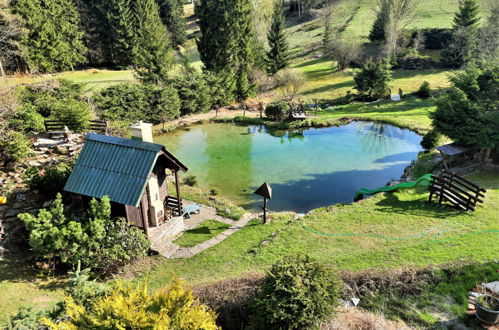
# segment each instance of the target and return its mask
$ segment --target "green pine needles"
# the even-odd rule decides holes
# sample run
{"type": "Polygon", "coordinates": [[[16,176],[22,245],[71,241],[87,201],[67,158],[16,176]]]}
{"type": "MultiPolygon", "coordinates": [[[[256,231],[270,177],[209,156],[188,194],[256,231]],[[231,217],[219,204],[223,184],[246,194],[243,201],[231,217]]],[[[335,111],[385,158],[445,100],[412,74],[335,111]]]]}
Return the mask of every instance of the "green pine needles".
{"type": "Polygon", "coordinates": [[[17,0],[12,4],[14,12],[18,14],[23,18],[27,33],[23,35],[22,40],[23,56],[28,64],[30,71],[47,72],[70,70],[81,64],[85,63],[86,59],[85,54],[87,50],[82,41],[83,36],[83,32],[79,30],[80,18],[79,14],[73,1],[57,0],[17,0]]]}
{"type": "Polygon", "coordinates": [[[289,47],[285,30],[285,19],[281,2],[277,1],[275,5],[272,21],[268,34],[268,42],[270,48],[267,53],[267,58],[266,62],[267,66],[267,70],[270,75],[273,75],[283,68],[286,68],[289,64],[289,47]]]}
{"type": "Polygon", "coordinates": [[[256,89],[250,78],[253,65],[255,61],[254,54],[254,44],[255,38],[253,16],[253,4],[251,0],[201,0],[196,5],[195,9],[201,34],[197,42],[200,57],[206,70],[213,72],[217,75],[231,97],[239,100],[243,100],[254,94],[256,89]]]}

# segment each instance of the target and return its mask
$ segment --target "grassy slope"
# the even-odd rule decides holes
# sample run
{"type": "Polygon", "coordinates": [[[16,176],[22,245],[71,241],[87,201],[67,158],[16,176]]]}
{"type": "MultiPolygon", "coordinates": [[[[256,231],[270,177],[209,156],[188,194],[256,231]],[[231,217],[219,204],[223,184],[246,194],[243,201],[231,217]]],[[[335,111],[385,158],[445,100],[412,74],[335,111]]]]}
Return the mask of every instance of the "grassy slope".
{"type": "Polygon", "coordinates": [[[306,216],[302,221],[293,221],[293,214],[278,214],[270,225],[261,225],[256,220],[247,227],[231,236],[221,243],[189,259],[173,260],[163,260],[161,264],[147,274],[153,288],[159,287],[170,281],[174,273],[194,284],[240,276],[250,273],[263,271],[284,254],[299,252],[305,252],[326,263],[332,264],[340,269],[357,270],[372,268],[389,268],[409,266],[420,266],[458,261],[480,261],[494,259],[499,253],[499,245],[494,243],[498,234],[488,233],[473,233],[485,230],[499,230],[497,219],[499,212],[499,173],[488,171],[469,178],[488,189],[485,204],[472,214],[458,211],[448,207],[441,207],[426,202],[428,195],[426,191],[401,191],[387,195],[380,194],[356,204],[333,206],[319,209],[306,216]],[[401,240],[386,240],[377,238],[357,236],[349,237],[332,237],[327,234],[356,233],[397,238],[418,235],[414,238],[401,240]],[[270,243],[260,246],[261,242],[270,239],[270,243]],[[319,231],[325,234],[317,234],[312,231],[319,231]],[[303,229],[302,222],[309,230],[303,229]],[[424,232],[424,240],[420,237],[424,232]]]}

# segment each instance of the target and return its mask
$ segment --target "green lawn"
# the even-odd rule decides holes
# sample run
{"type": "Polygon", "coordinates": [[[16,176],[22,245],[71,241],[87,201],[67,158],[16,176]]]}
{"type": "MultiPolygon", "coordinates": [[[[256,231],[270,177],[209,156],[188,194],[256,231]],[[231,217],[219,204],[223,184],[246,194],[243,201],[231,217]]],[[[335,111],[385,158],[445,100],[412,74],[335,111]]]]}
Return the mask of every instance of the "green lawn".
{"type": "Polygon", "coordinates": [[[409,98],[400,102],[395,102],[385,101],[379,106],[375,104],[366,105],[361,103],[355,103],[343,106],[335,106],[318,112],[319,117],[318,121],[324,121],[346,117],[356,117],[392,123],[398,126],[409,128],[419,132],[424,132],[430,128],[431,121],[428,115],[437,108],[431,100],[424,100],[416,98],[409,98]]]}
{"type": "Polygon", "coordinates": [[[214,220],[209,220],[204,221],[194,228],[186,231],[177,239],[172,242],[182,247],[192,247],[204,242],[216,236],[224,231],[230,227],[230,225],[214,220]]]}
{"type": "Polygon", "coordinates": [[[56,74],[49,74],[37,76],[21,77],[23,76],[10,76],[6,78],[0,78],[0,88],[13,86],[24,83],[35,83],[45,81],[51,79],[66,79],[74,82],[86,84],[86,92],[89,96],[94,92],[109,86],[114,85],[119,83],[135,81],[135,80],[132,70],[115,70],[93,69],[87,69],[89,70],[75,71],[69,71],[56,74]]]}
{"type": "Polygon", "coordinates": [[[32,308],[34,311],[43,310],[51,307],[63,299],[63,288],[66,282],[58,278],[43,276],[36,271],[29,259],[28,262],[24,261],[25,256],[16,255],[8,259],[0,259],[0,329],[7,321],[9,316],[16,313],[20,307],[32,308]]]}
{"type": "Polygon", "coordinates": [[[381,194],[352,205],[339,205],[318,209],[299,221],[293,220],[293,213],[274,214],[274,220],[268,225],[261,225],[257,219],[219,244],[189,259],[165,259],[160,261],[160,265],[146,272],[152,288],[157,288],[170,281],[174,274],[194,284],[204,283],[227,278],[234,278],[256,272],[262,272],[285,254],[300,252],[305,252],[325,263],[332,264],[338,269],[359,270],[373,268],[382,269],[439,264],[458,261],[480,261],[491,260],[499,256],[499,244],[494,244],[497,240],[499,205],[499,171],[484,171],[468,178],[488,189],[484,204],[473,213],[461,212],[446,206],[427,203],[428,193],[424,190],[413,190],[401,191],[391,194],[381,194]],[[334,236],[338,234],[350,235],[354,236],[334,236]]]}

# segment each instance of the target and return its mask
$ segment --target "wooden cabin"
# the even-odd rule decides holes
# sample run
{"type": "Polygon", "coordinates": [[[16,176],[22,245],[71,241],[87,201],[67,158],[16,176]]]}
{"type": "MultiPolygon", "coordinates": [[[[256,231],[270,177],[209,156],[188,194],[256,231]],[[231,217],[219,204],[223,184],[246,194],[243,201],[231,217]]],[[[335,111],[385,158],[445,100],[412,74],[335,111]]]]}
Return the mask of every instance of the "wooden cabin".
{"type": "Polygon", "coordinates": [[[188,170],[186,166],[171,154],[163,145],[152,143],[152,125],[140,122],[132,126],[132,139],[127,139],[91,133],[87,135],[85,143],[72,172],[65,186],[64,190],[68,192],[83,196],[83,199],[100,198],[107,196],[111,199],[112,215],[126,217],[129,223],[142,228],[147,232],[149,227],[157,227],[174,217],[182,215],[182,203],[180,195],[178,172],[188,170]],[[172,175],[175,180],[175,195],[168,192],[167,175],[172,175]]]}

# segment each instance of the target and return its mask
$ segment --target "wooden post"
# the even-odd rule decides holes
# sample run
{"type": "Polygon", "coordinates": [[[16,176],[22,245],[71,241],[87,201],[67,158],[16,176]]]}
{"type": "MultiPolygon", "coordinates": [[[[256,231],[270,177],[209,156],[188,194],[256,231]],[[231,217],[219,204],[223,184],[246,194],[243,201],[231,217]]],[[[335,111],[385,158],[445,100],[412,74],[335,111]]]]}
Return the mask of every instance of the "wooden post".
{"type": "Polygon", "coordinates": [[[263,224],[266,224],[267,222],[267,199],[265,196],[264,198],[263,215],[263,224]]]}
{"type": "Polygon", "coordinates": [[[175,180],[176,190],[177,200],[178,212],[179,212],[178,216],[181,216],[182,214],[182,207],[180,195],[179,182],[178,171],[176,170],[174,170],[175,180]]]}
{"type": "MultiPolygon", "coordinates": [[[[145,208],[144,202],[144,198],[143,197],[140,203],[140,206],[142,217],[145,234],[148,235],[148,222],[149,220],[147,215],[147,211],[145,208]]],[[[148,194],[148,188],[146,188],[146,194],[148,194]]],[[[146,200],[148,200],[148,198],[146,195],[146,200]]]]}

